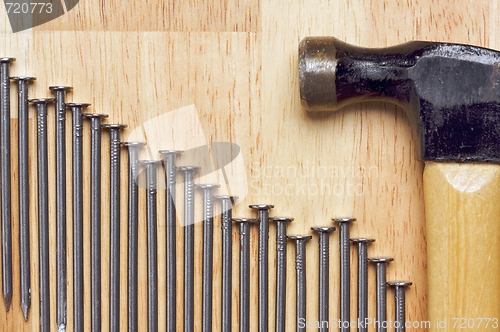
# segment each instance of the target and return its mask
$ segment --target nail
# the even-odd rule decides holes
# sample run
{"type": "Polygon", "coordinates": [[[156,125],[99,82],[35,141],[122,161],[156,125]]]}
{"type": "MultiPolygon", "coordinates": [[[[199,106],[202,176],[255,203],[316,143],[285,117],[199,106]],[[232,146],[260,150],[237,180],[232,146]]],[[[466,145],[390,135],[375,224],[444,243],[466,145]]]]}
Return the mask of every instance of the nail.
{"type": "Polygon", "coordinates": [[[128,331],[133,332],[138,331],[138,185],[137,181],[139,164],[138,163],[140,150],[147,144],[140,142],[125,142],[121,144],[128,148],[128,236],[128,257],[127,280],[128,306],[127,311],[128,331]]]}
{"type": "Polygon", "coordinates": [[[21,305],[25,321],[28,321],[28,315],[31,304],[30,256],[29,218],[30,214],[29,205],[29,120],[28,113],[29,109],[28,100],[28,83],[37,79],[32,77],[11,77],[11,79],[17,81],[18,101],[18,161],[19,183],[19,239],[20,261],[20,283],[21,305]]]}
{"type": "Polygon", "coordinates": [[[393,261],[393,257],[376,257],[372,258],[367,259],[376,264],[376,320],[377,332],[383,332],[387,331],[387,303],[386,268],[386,264],[391,261],[393,261]]]}
{"type": "Polygon", "coordinates": [[[250,332],[250,318],[250,223],[258,223],[258,219],[240,218],[233,218],[232,221],[239,224],[240,246],[239,288],[239,332],[250,332]]]}
{"type": "Polygon", "coordinates": [[[212,281],[213,275],[213,190],[221,187],[217,184],[200,184],[195,186],[195,187],[203,190],[203,255],[202,278],[202,332],[212,332],[212,303],[213,285],[212,281]]]}
{"type": "Polygon", "coordinates": [[[176,180],[175,157],[183,151],[168,150],[158,151],[162,157],[165,171],[166,190],[165,205],[166,248],[166,324],[167,332],[176,332],[176,208],[175,204],[176,196],[176,180]]]}
{"type": "Polygon", "coordinates": [[[90,178],[91,184],[90,193],[91,229],[90,233],[91,243],[91,331],[101,331],[101,140],[102,136],[101,121],[108,115],[98,114],[83,114],[83,117],[90,118],[91,132],[91,161],[90,178]]]}
{"type": "Polygon", "coordinates": [[[350,332],[350,240],[349,231],[350,223],[356,221],[356,218],[332,218],[332,220],[339,223],[340,263],[340,332],[350,332]]]}
{"type": "Polygon", "coordinates": [[[269,209],[274,208],[274,205],[261,204],[256,205],[250,205],[249,207],[259,211],[259,251],[258,280],[258,332],[267,332],[268,328],[268,323],[269,303],[268,299],[269,285],[269,267],[268,263],[269,247],[269,209]]]}
{"type": "Polygon", "coordinates": [[[387,285],[395,287],[395,323],[394,321],[395,328],[395,332],[405,332],[406,315],[405,292],[406,287],[412,285],[412,282],[404,281],[393,281],[391,282],[387,282],[387,285]]]}
{"type": "Polygon", "coordinates": [[[55,109],[56,113],[55,120],[55,140],[56,162],[56,287],[57,291],[56,298],[56,323],[59,330],[64,330],[66,325],[67,301],[67,272],[66,249],[66,144],[65,140],[66,134],[65,124],[66,120],[65,92],[73,87],[55,86],[51,86],[48,90],[55,91],[56,95],[55,102],[55,109]]]}
{"type": "Polygon", "coordinates": [[[83,123],[82,110],[91,105],[83,103],[66,103],[66,107],[71,109],[72,115],[72,165],[73,207],[73,322],[75,332],[84,332],[84,280],[83,223],[83,123]]]}
{"type": "Polygon", "coordinates": [[[221,293],[221,332],[231,332],[232,300],[232,203],[239,198],[236,196],[214,196],[215,199],[219,199],[221,203],[221,212],[222,248],[222,270],[221,293]]]}
{"type": "Polygon", "coordinates": [[[285,332],[286,310],[286,268],[287,264],[286,237],[286,232],[287,224],[294,220],[293,218],[285,217],[272,217],[268,220],[276,222],[276,291],[275,314],[275,332],[285,332]]]}
{"type": "Polygon", "coordinates": [[[53,102],[55,99],[32,99],[28,101],[36,104],[37,124],[37,157],[38,207],[39,253],[39,296],[40,306],[39,310],[40,316],[40,331],[45,332],[50,331],[50,281],[49,258],[49,227],[48,174],[47,115],[47,104],[53,102]]]}
{"type": "Polygon", "coordinates": [[[306,331],[305,324],[300,324],[306,320],[306,305],[307,301],[306,292],[306,241],[310,240],[313,236],[305,235],[291,235],[286,238],[295,241],[296,253],[295,259],[296,277],[296,332],[306,331]]]}
{"type": "Polygon", "coordinates": [[[320,327],[318,331],[325,332],[329,330],[329,239],[330,233],[337,229],[334,227],[311,227],[312,230],[318,232],[319,242],[319,309],[318,307],[320,327]]]}
{"type": "Polygon", "coordinates": [[[109,175],[110,181],[110,291],[109,295],[110,307],[109,306],[110,328],[110,332],[118,332],[120,328],[120,172],[121,152],[120,131],[126,127],[126,125],[118,124],[106,124],[101,127],[109,130],[110,140],[110,171],[109,175]]]}
{"type": "Polygon", "coordinates": [[[185,166],[176,168],[184,173],[184,332],[194,332],[194,173],[199,170],[199,167],[189,166],[185,166]]]}
{"type": "Polygon", "coordinates": [[[0,179],[2,184],[0,189],[1,201],[1,216],[2,262],[2,285],[5,304],[7,312],[9,311],[12,298],[13,287],[12,284],[12,236],[11,213],[11,168],[10,125],[11,118],[10,109],[10,90],[9,67],[11,62],[16,60],[13,58],[0,58],[0,158],[0,179]]]}
{"type": "Polygon", "coordinates": [[[148,302],[148,332],[154,332],[158,331],[158,267],[157,236],[157,167],[162,164],[160,160],[143,160],[138,163],[144,165],[146,169],[147,208],[146,212],[147,220],[147,267],[148,276],[147,280],[148,302]]]}
{"type": "Polygon", "coordinates": [[[354,238],[350,241],[357,244],[358,260],[358,291],[357,289],[358,296],[357,303],[358,325],[358,332],[365,332],[368,330],[365,323],[367,318],[368,312],[368,271],[367,248],[368,244],[374,242],[374,239],[360,238],[354,238]]]}

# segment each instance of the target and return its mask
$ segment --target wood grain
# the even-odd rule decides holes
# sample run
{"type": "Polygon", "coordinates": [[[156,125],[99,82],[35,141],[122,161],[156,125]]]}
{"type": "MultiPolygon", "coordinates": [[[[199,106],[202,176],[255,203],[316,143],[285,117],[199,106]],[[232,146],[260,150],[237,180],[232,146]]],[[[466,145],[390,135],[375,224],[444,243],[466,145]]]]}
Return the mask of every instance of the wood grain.
{"type": "MultiPolygon", "coordinates": [[[[37,28],[14,34],[10,30],[4,7],[0,5],[0,55],[17,57],[17,62],[12,67],[12,75],[33,75],[39,79],[30,89],[31,96],[42,97],[49,95],[47,85],[66,84],[76,87],[68,97],[69,101],[92,103],[91,112],[110,114],[108,122],[129,124],[122,139],[143,132],[150,144],[162,136],[145,131],[145,122],[192,104],[196,108],[203,140],[232,142],[239,145],[245,166],[248,192],[235,208],[234,216],[255,216],[248,204],[267,203],[276,205],[271,215],[289,215],[295,218],[288,233],[310,233],[311,226],[332,224],[330,218],[337,216],[353,216],[359,219],[351,228],[352,236],[371,236],[378,240],[369,249],[370,255],[393,255],[396,261],[388,267],[388,279],[409,279],[415,283],[408,291],[408,321],[427,320],[426,299],[427,288],[424,207],[422,180],[423,164],[415,159],[415,138],[403,109],[385,103],[365,103],[351,106],[335,113],[307,114],[299,104],[297,57],[299,39],[309,35],[332,35],[353,44],[368,47],[382,47],[412,40],[453,41],[497,48],[496,27],[499,22],[498,1],[372,1],[368,0],[307,2],[299,0],[223,1],[178,1],[116,2],[90,0],[81,2],[68,14],[37,28]]],[[[4,303],[0,300],[0,325],[4,331],[38,331],[38,253],[37,249],[35,128],[31,126],[31,215],[32,305],[29,322],[25,323],[19,305],[19,286],[15,282],[13,303],[10,313],[5,313],[4,303]]],[[[103,274],[103,330],[108,331],[107,279],[109,256],[108,183],[103,176],[102,240],[103,274]]],[[[145,193],[142,189],[140,208],[140,326],[146,326],[146,306],[145,193]]],[[[317,237],[308,243],[308,320],[317,320],[317,237]]],[[[338,239],[331,236],[331,261],[330,318],[338,318],[338,239]]],[[[164,229],[162,225],[163,195],[159,194],[160,326],[164,325],[165,271],[164,229]]],[[[121,281],[121,328],[126,330],[126,207],[122,206],[121,262],[124,268],[121,281]]],[[[257,235],[255,227],[252,231],[251,290],[252,294],[251,331],[257,328],[257,235]]],[[[235,228],[233,236],[233,330],[238,327],[238,237],[235,228]]],[[[178,331],[182,331],[182,264],[183,232],[180,226],[177,231],[178,331]]],[[[85,224],[86,326],[90,326],[89,303],[89,198],[85,195],[85,224]]],[[[68,309],[72,310],[71,186],[68,180],[68,309]]],[[[291,245],[288,250],[287,303],[295,303],[294,250],[291,245]]],[[[196,224],[196,274],[201,274],[201,226],[196,224]]],[[[215,252],[214,269],[214,294],[220,290],[220,256],[215,252]]],[[[220,329],[220,299],[214,295],[214,330],[220,329]]],[[[108,136],[103,136],[103,173],[108,171],[108,136]]],[[[294,331],[294,308],[293,304],[287,308],[287,330],[294,331]]],[[[17,225],[17,191],[13,191],[13,226],[17,225]]],[[[270,331],[274,330],[274,296],[270,296],[270,331]]],[[[55,289],[55,256],[51,256],[51,288],[55,289]]],[[[375,317],[374,290],[371,286],[369,316],[375,317]]],[[[14,276],[17,281],[19,251],[14,245],[14,276]]],[[[182,222],[182,187],[178,191],[179,226],[182,222]]],[[[199,140],[200,136],[186,128],[185,140],[199,140]]],[[[54,201],[51,196],[51,232],[55,232],[54,201]]],[[[219,218],[215,224],[215,249],[220,243],[219,218]]],[[[196,278],[196,300],[201,299],[201,280],[196,278]]],[[[89,154],[88,127],[84,147],[87,164],[89,154]]],[[[355,291],[353,287],[351,318],[355,320],[355,291]]],[[[274,295],[275,277],[271,273],[269,294],[274,295]]],[[[201,217],[201,197],[197,195],[197,219],[201,217]]],[[[275,269],[275,252],[271,250],[270,271],[275,269]]],[[[125,175],[122,182],[123,202],[127,199],[125,175]]],[[[12,114],[16,118],[16,103],[13,85],[12,114]]],[[[199,331],[201,310],[198,305],[195,312],[199,331]]],[[[52,170],[54,166],[54,150],[52,146],[49,154],[52,170]]],[[[274,248],[274,226],[271,226],[270,245],[274,248]]],[[[55,327],[55,300],[50,306],[55,327]]],[[[17,155],[13,149],[13,171],[17,166],[17,155]]],[[[370,268],[370,285],[374,285],[374,269],[370,268]]],[[[389,300],[389,317],[393,318],[393,302],[389,300]]],[[[72,331],[72,317],[68,314],[68,329],[72,331]]],[[[88,194],[88,166],[84,185],[88,194]]],[[[144,157],[159,157],[152,151],[144,157]]],[[[53,129],[53,113],[48,125],[53,129]]],[[[17,142],[14,129],[11,141],[17,142]]],[[[180,157],[179,164],[190,162],[180,157]]],[[[352,284],[356,281],[353,267],[352,284]]],[[[124,152],[122,168],[126,166],[124,152]]]]}

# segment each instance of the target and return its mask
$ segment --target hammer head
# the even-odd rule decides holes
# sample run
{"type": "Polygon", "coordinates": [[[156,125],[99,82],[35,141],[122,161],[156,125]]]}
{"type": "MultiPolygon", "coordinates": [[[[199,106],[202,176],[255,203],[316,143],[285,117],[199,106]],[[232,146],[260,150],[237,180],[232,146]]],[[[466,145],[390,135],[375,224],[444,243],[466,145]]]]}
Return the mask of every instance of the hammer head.
{"type": "Polygon", "coordinates": [[[470,45],[429,42],[411,42],[387,48],[369,49],[349,45],[332,37],[307,37],[300,43],[299,58],[299,75],[301,103],[309,111],[327,111],[336,110],[348,104],[364,101],[390,101],[405,108],[410,119],[415,124],[420,136],[420,159],[425,160],[462,162],[467,161],[500,163],[500,52],[470,45]]]}

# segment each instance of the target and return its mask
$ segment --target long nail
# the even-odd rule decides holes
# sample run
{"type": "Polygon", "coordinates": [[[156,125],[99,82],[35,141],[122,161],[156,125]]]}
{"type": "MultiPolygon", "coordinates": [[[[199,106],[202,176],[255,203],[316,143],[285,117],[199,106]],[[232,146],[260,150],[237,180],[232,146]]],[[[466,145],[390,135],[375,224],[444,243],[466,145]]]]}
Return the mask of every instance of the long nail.
{"type": "Polygon", "coordinates": [[[212,316],[213,272],[213,190],[221,186],[217,184],[200,184],[194,186],[203,190],[203,257],[202,280],[202,332],[212,332],[212,316]]]}
{"type": "Polygon", "coordinates": [[[366,321],[368,313],[368,271],[367,248],[368,244],[374,242],[374,239],[360,238],[353,238],[350,242],[357,243],[358,261],[358,282],[357,289],[358,297],[357,301],[358,325],[358,332],[365,332],[368,330],[366,325],[366,321]]]}
{"type": "Polygon", "coordinates": [[[166,326],[167,332],[176,332],[176,246],[176,208],[175,204],[176,196],[176,178],[175,157],[183,151],[165,150],[159,152],[162,157],[165,171],[166,190],[165,203],[166,251],[166,326]]]}
{"type": "Polygon", "coordinates": [[[185,166],[176,168],[184,173],[184,332],[190,332],[194,331],[194,174],[200,167],[185,166]]]}
{"type": "Polygon", "coordinates": [[[215,199],[219,199],[221,203],[221,212],[222,248],[222,270],[221,293],[221,332],[231,332],[232,300],[232,203],[239,198],[236,196],[214,196],[215,199]]]}
{"type": "Polygon", "coordinates": [[[312,227],[311,229],[318,232],[319,240],[319,309],[318,307],[320,327],[318,331],[324,332],[328,331],[329,319],[329,237],[330,233],[337,229],[334,227],[312,227]]]}
{"type": "Polygon", "coordinates": [[[28,321],[28,315],[31,304],[30,256],[29,218],[30,214],[29,207],[29,118],[28,113],[29,109],[28,100],[28,83],[37,79],[32,77],[12,77],[11,79],[17,81],[18,101],[18,151],[19,185],[19,239],[20,261],[20,283],[21,307],[25,320],[28,321]]]}
{"type": "Polygon", "coordinates": [[[296,277],[296,332],[306,331],[305,323],[306,321],[306,305],[307,301],[306,288],[306,241],[310,240],[313,236],[305,235],[291,235],[286,237],[289,239],[295,241],[296,253],[295,259],[296,277]]]}
{"type": "Polygon", "coordinates": [[[386,273],[386,266],[388,262],[393,261],[393,257],[376,257],[372,258],[367,259],[376,264],[376,322],[377,332],[387,332],[387,296],[386,273]]]}
{"type": "Polygon", "coordinates": [[[110,306],[109,310],[110,324],[110,332],[118,332],[120,328],[120,169],[121,155],[120,132],[127,125],[117,124],[106,124],[101,127],[109,130],[110,138],[110,171],[109,175],[110,181],[110,267],[110,291],[109,296],[110,306]]]}
{"type": "Polygon", "coordinates": [[[72,113],[72,172],[73,200],[73,322],[75,332],[84,332],[84,255],[83,248],[84,244],[83,235],[83,123],[82,110],[91,105],[83,103],[66,103],[66,107],[70,108],[72,113]]]}
{"type": "Polygon", "coordinates": [[[146,167],[147,208],[146,212],[147,218],[147,269],[148,275],[147,282],[148,304],[148,332],[154,332],[158,331],[158,262],[157,241],[157,167],[162,164],[160,160],[144,160],[138,162],[146,167]]]}
{"type": "Polygon", "coordinates": [[[274,208],[274,205],[260,204],[256,205],[250,205],[249,207],[259,211],[259,247],[258,284],[258,332],[268,332],[269,308],[268,294],[269,292],[269,267],[268,263],[269,249],[269,209],[274,208]]]}
{"type": "Polygon", "coordinates": [[[49,202],[48,197],[49,193],[48,188],[48,155],[47,151],[48,147],[47,142],[47,104],[53,102],[55,99],[33,99],[29,102],[36,104],[37,120],[37,158],[38,204],[39,253],[39,285],[40,307],[39,311],[40,315],[40,331],[45,332],[50,331],[50,281],[49,258],[49,202]]]}
{"type": "Polygon", "coordinates": [[[412,282],[404,281],[393,281],[391,282],[387,282],[387,285],[395,287],[395,323],[394,321],[395,328],[395,332],[406,332],[406,309],[405,290],[408,286],[412,285],[412,282]]]}
{"type": "Polygon", "coordinates": [[[146,144],[142,142],[125,142],[121,144],[128,148],[128,249],[127,290],[128,298],[127,302],[128,306],[127,310],[128,332],[138,332],[138,186],[139,152],[146,144]]]}
{"type": "Polygon", "coordinates": [[[55,104],[55,109],[56,113],[55,120],[55,140],[56,162],[56,258],[56,287],[57,291],[56,298],[56,323],[59,330],[65,330],[66,325],[67,303],[67,272],[66,249],[66,144],[65,140],[66,136],[66,130],[65,126],[66,118],[65,93],[73,87],[53,86],[48,88],[56,93],[55,104]]]}
{"type": "Polygon", "coordinates": [[[102,136],[101,121],[108,115],[98,114],[83,114],[83,116],[90,119],[91,131],[91,162],[90,177],[91,185],[90,192],[91,230],[90,234],[91,242],[91,331],[101,331],[101,140],[102,136]]]}
{"type": "Polygon", "coordinates": [[[286,234],[287,224],[294,220],[293,218],[285,217],[272,217],[268,220],[276,222],[276,291],[275,314],[275,332],[285,332],[286,310],[286,277],[287,255],[286,240],[287,242],[286,234]]]}
{"type": "Polygon", "coordinates": [[[240,218],[234,218],[232,221],[239,224],[240,246],[239,288],[239,332],[250,332],[250,318],[250,223],[258,223],[258,219],[240,218]]]}
{"type": "Polygon", "coordinates": [[[340,263],[340,332],[350,332],[350,240],[349,231],[350,223],[356,221],[356,218],[333,218],[332,220],[339,223],[340,263]]]}
{"type": "Polygon", "coordinates": [[[13,293],[12,278],[12,236],[11,213],[11,169],[10,124],[11,119],[10,108],[10,88],[9,67],[11,62],[16,60],[13,58],[0,58],[0,173],[1,187],[0,191],[1,215],[2,263],[2,286],[4,299],[7,311],[9,311],[13,293]]]}

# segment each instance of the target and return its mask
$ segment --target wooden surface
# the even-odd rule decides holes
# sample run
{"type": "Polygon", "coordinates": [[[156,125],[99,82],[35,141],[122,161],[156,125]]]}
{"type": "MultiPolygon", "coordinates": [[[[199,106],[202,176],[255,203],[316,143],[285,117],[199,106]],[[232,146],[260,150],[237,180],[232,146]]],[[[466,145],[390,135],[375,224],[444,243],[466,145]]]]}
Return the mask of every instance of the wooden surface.
{"type": "MultiPolygon", "coordinates": [[[[195,105],[202,131],[190,134],[208,141],[227,141],[240,145],[246,171],[248,195],[235,206],[234,216],[256,216],[247,205],[258,203],[275,204],[271,215],[289,215],[295,218],[288,233],[310,233],[310,226],[331,225],[330,217],[353,216],[359,219],[351,228],[353,236],[369,236],[378,239],[369,249],[369,255],[392,255],[396,260],[388,266],[388,279],[410,279],[414,284],[407,292],[409,321],[427,320],[426,299],[427,286],[424,208],[422,181],[423,164],[415,159],[415,140],[403,109],[385,103],[365,103],[348,107],[336,113],[308,114],[300,107],[297,68],[298,42],[307,35],[331,35],[353,44],[368,47],[382,47],[412,40],[451,41],[498,48],[496,31],[499,21],[498,1],[374,1],[364,0],[342,1],[257,0],[249,1],[152,1],[130,2],[82,0],[75,9],[62,17],[34,29],[12,34],[2,5],[0,17],[1,24],[0,55],[16,57],[17,61],[12,67],[12,75],[30,75],[39,78],[30,89],[31,96],[42,97],[50,95],[46,86],[67,84],[76,87],[68,97],[68,101],[92,103],[91,112],[110,114],[109,123],[125,123],[129,125],[123,136],[143,131],[147,121],[180,108],[195,105]]],[[[0,300],[0,325],[4,331],[38,331],[38,264],[36,206],[36,160],[34,152],[31,156],[31,234],[32,304],[29,322],[24,322],[19,302],[17,228],[17,191],[13,190],[14,295],[11,311],[5,314],[4,302],[0,300]]],[[[102,215],[103,299],[103,331],[108,330],[108,303],[109,223],[107,195],[103,195],[102,215]]],[[[308,291],[307,320],[317,320],[317,237],[307,245],[308,291]]],[[[145,190],[141,190],[140,209],[140,326],[146,326],[145,190]]],[[[331,236],[331,255],[330,317],[338,319],[338,236],[331,236]]],[[[88,167],[86,167],[85,225],[86,327],[90,326],[89,226],[88,167]]],[[[122,232],[121,327],[126,330],[126,208],[122,205],[122,232]]],[[[251,331],[257,328],[257,232],[252,229],[252,292],[251,331]]],[[[165,281],[164,229],[159,218],[160,326],[164,325],[165,281]]],[[[72,226],[68,216],[68,328],[72,328],[72,226]]],[[[233,328],[237,329],[238,269],[238,236],[234,230],[233,328]]],[[[182,323],[182,230],[178,228],[178,322],[182,323]]],[[[289,246],[287,302],[293,304],[295,295],[294,248],[289,246]]],[[[201,226],[196,224],[196,274],[201,274],[201,226]]],[[[51,237],[51,290],[55,289],[55,238],[51,237]]],[[[220,290],[220,257],[216,252],[214,263],[215,294],[220,290]]],[[[374,317],[374,268],[370,267],[370,317],[374,317]]],[[[214,331],[220,328],[220,297],[214,296],[214,331]]],[[[287,330],[294,331],[294,304],[287,307],[287,330]]],[[[50,196],[51,232],[55,234],[54,195],[50,196]]],[[[270,331],[274,330],[274,296],[270,296],[270,331]]],[[[196,303],[201,297],[201,278],[196,278],[196,303]]],[[[55,328],[55,296],[51,296],[51,317],[55,328]]],[[[86,126],[85,150],[86,164],[89,160],[88,130],[86,126]]],[[[216,218],[215,248],[220,240],[219,222],[216,218]]],[[[355,291],[353,286],[351,318],[355,320],[355,291]]],[[[199,332],[201,308],[196,306],[196,327],[199,332]]],[[[274,295],[275,278],[271,273],[269,294],[274,295]]],[[[389,317],[393,319],[393,299],[389,292],[389,317]]],[[[108,139],[106,134],[103,140],[103,156],[107,155],[108,139]]],[[[270,246],[274,247],[274,229],[271,225],[270,246]]],[[[275,253],[271,249],[270,264],[273,272],[275,253]]],[[[51,171],[51,193],[55,192],[54,175],[51,171]]],[[[54,150],[52,146],[48,157],[54,166],[54,150]]],[[[123,176],[123,202],[126,198],[126,180],[123,176]]],[[[179,211],[182,211],[182,193],[179,189],[179,211]]],[[[53,130],[54,118],[52,111],[48,122],[53,130]]],[[[108,160],[105,156],[102,171],[107,172],[108,160]]],[[[162,212],[163,195],[159,195],[160,217],[162,212]]],[[[30,146],[35,147],[33,124],[30,146]]],[[[13,170],[18,165],[13,148],[13,170]]],[[[13,189],[17,187],[17,176],[14,172],[13,189]]],[[[155,133],[147,132],[148,139],[154,140],[155,133]]],[[[103,191],[109,185],[103,176],[103,191]]],[[[198,202],[196,214],[201,215],[201,206],[198,202]]],[[[14,98],[12,117],[16,117],[14,98]]],[[[48,142],[54,142],[52,130],[48,142]]],[[[356,283],[354,267],[352,285],[356,283]]]]}
{"type": "Polygon", "coordinates": [[[425,167],[424,176],[428,261],[428,306],[429,318],[431,322],[448,320],[447,329],[437,329],[434,323],[432,331],[472,331],[480,329],[484,331],[497,331],[500,306],[498,276],[500,272],[500,265],[495,263],[500,259],[499,249],[500,245],[500,231],[497,226],[500,213],[498,202],[500,178],[500,165],[443,164],[428,162],[425,167]],[[497,318],[490,321],[481,321],[480,318],[497,318]]]}

